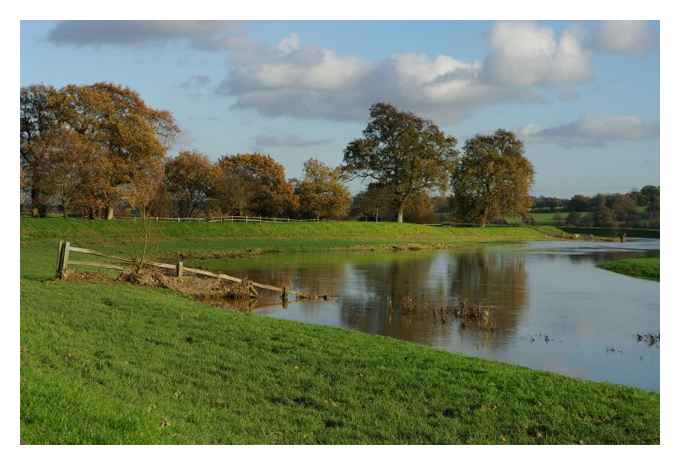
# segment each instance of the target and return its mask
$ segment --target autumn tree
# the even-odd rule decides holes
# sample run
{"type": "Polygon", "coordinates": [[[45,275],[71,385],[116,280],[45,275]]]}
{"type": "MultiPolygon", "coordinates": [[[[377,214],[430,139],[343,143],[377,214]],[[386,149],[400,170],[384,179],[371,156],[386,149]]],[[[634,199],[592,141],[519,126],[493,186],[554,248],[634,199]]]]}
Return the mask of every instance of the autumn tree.
{"type": "Polygon", "coordinates": [[[76,132],[98,146],[100,155],[92,167],[92,183],[89,187],[90,203],[95,207],[105,207],[107,218],[112,218],[114,205],[124,198],[133,199],[141,207],[152,198],[151,192],[160,186],[161,178],[158,173],[168,149],[179,130],[170,112],[150,108],[136,92],[128,88],[108,83],[99,83],[85,86],[68,85],[57,94],[57,120],[63,125],[76,132]]]}
{"type": "Polygon", "coordinates": [[[304,163],[304,178],[296,184],[295,191],[300,203],[300,214],[305,217],[320,218],[341,218],[346,216],[349,210],[351,199],[349,191],[343,182],[340,168],[332,168],[315,159],[310,159],[304,163]]]}
{"type": "Polygon", "coordinates": [[[190,217],[197,211],[205,208],[209,198],[215,195],[218,176],[217,168],[213,164],[205,155],[194,151],[182,151],[174,158],[168,160],[165,167],[165,187],[168,193],[173,197],[180,216],[190,217]]]}
{"type": "Polygon", "coordinates": [[[403,112],[388,103],[377,103],[370,108],[371,119],[363,133],[363,137],[350,142],[345,149],[343,170],[354,177],[371,180],[372,182],[390,189],[394,194],[398,212],[396,221],[403,222],[404,209],[409,199],[418,194],[436,189],[445,191],[458,154],[456,150],[456,139],[443,133],[432,121],[426,120],[409,112],[403,112]]]}
{"type": "Polygon", "coordinates": [[[499,129],[493,135],[478,135],[466,141],[462,156],[453,174],[452,183],[457,215],[465,221],[477,223],[484,227],[489,221],[505,215],[526,215],[531,204],[529,189],[533,182],[534,172],[532,164],[524,156],[523,143],[511,132],[499,129]]]}
{"type": "Polygon", "coordinates": [[[96,166],[98,155],[98,147],[79,134],[64,128],[60,128],[44,132],[31,142],[32,148],[36,153],[40,153],[41,167],[41,194],[43,200],[49,200],[62,206],[64,216],[68,215],[69,210],[78,207],[83,207],[90,181],[92,166],[96,166]]]}
{"type": "Polygon", "coordinates": [[[218,166],[218,171],[216,185],[218,200],[222,211],[230,214],[243,215],[247,214],[251,205],[251,190],[249,186],[249,180],[241,178],[236,172],[226,172],[218,166]]]}
{"type": "Polygon", "coordinates": [[[250,214],[269,217],[291,215],[295,213],[299,205],[298,198],[294,193],[292,184],[285,177],[285,171],[282,165],[277,162],[270,156],[258,153],[252,154],[240,154],[229,156],[224,156],[219,159],[217,165],[220,171],[218,181],[223,193],[222,201],[227,203],[233,200],[228,198],[236,193],[240,196],[237,203],[241,206],[247,202],[246,211],[250,214]],[[225,188],[232,184],[234,180],[239,180],[238,188],[231,191],[225,188]]]}
{"type": "Polygon", "coordinates": [[[58,125],[55,109],[55,97],[58,92],[54,87],[43,85],[32,85],[26,87],[22,87],[20,91],[20,164],[25,188],[29,194],[32,212],[33,216],[45,216],[47,212],[48,193],[46,191],[46,171],[48,167],[45,159],[46,155],[44,151],[45,134],[56,129],[58,125]],[[38,139],[43,136],[42,141],[38,144],[38,139]]]}

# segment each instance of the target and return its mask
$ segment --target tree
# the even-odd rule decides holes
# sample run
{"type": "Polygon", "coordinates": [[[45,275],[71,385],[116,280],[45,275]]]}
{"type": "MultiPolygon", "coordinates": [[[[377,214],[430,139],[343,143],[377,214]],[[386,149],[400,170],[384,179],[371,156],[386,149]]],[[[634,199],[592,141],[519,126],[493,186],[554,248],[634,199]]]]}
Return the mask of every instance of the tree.
{"type": "Polygon", "coordinates": [[[36,216],[45,216],[47,212],[46,172],[47,168],[45,154],[42,150],[46,139],[44,137],[41,144],[36,143],[41,136],[50,131],[54,131],[58,125],[54,107],[55,97],[58,92],[54,87],[43,85],[32,85],[27,87],[22,87],[20,91],[20,163],[26,190],[29,191],[32,214],[36,216]]]}
{"type": "Polygon", "coordinates": [[[148,209],[151,204],[161,190],[163,184],[165,172],[165,166],[162,160],[155,158],[148,158],[145,162],[139,163],[136,173],[124,190],[123,197],[131,206],[138,209],[141,213],[143,218],[146,218],[148,209]]]}
{"type": "Polygon", "coordinates": [[[351,213],[352,217],[363,219],[371,219],[377,222],[382,218],[391,218],[395,209],[394,204],[394,196],[390,189],[372,182],[366,190],[356,194],[352,200],[351,213]]]}
{"type": "Polygon", "coordinates": [[[660,196],[660,190],[659,186],[646,185],[639,191],[640,197],[640,205],[645,206],[649,205],[655,202],[659,202],[660,196]]]}
{"type": "Polygon", "coordinates": [[[298,182],[295,188],[295,193],[299,197],[300,207],[300,214],[307,217],[320,218],[341,218],[347,216],[351,199],[349,191],[343,183],[340,168],[333,169],[315,159],[310,159],[304,163],[304,177],[302,181],[298,182]]]}
{"type": "Polygon", "coordinates": [[[175,201],[179,216],[190,217],[198,210],[205,208],[209,198],[215,194],[218,175],[217,169],[205,155],[194,151],[182,151],[174,158],[167,161],[165,167],[165,188],[175,201]]]}
{"type": "Polygon", "coordinates": [[[529,189],[533,182],[534,171],[532,165],[523,155],[524,151],[522,142],[511,132],[500,129],[491,135],[478,135],[466,141],[463,155],[452,176],[452,184],[458,216],[465,221],[479,223],[482,227],[496,218],[506,215],[526,215],[531,204],[529,189]]]}
{"type": "Polygon", "coordinates": [[[583,212],[590,211],[591,207],[592,199],[589,197],[582,195],[574,195],[569,201],[567,207],[569,211],[583,212]]]}
{"type": "Polygon", "coordinates": [[[434,224],[437,220],[437,216],[435,213],[433,201],[424,191],[411,197],[407,203],[404,210],[404,216],[406,220],[411,223],[426,224],[434,224]]]}
{"type": "Polygon", "coordinates": [[[614,211],[610,208],[604,203],[600,203],[594,212],[594,222],[596,226],[607,227],[612,227],[616,226],[616,221],[614,211]]]}
{"type": "Polygon", "coordinates": [[[107,218],[112,218],[114,205],[132,190],[138,193],[137,199],[150,197],[140,193],[140,188],[148,182],[153,182],[157,188],[160,184],[160,177],[148,173],[157,173],[169,147],[179,130],[169,112],[154,109],[148,106],[134,90],[109,83],[98,83],[87,86],[68,85],[57,94],[57,120],[63,125],[87,138],[89,142],[98,145],[100,155],[92,167],[92,183],[89,187],[90,201],[94,208],[105,207],[107,218]]]}
{"type": "Polygon", "coordinates": [[[79,134],[67,129],[60,128],[43,132],[31,142],[32,150],[40,154],[41,165],[40,170],[42,202],[53,200],[62,206],[64,216],[68,215],[69,210],[76,206],[81,206],[86,199],[87,185],[92,164],[96,163],[98,147],[79,134]]]}
{"type": "Polygon", "coordinates": [[[344,151],[343,171],[355,177],[372,180],[376,184],[389,189],[394,193],[398,213],[397,222],[403,222],[404,210],[407,201],[417,194],[435,189],[446,191],[450,174],[453,170],[458,153],[455,148],[457,142],[455,138],[445,134],[432,122],[419,117],[409,112],[403,112],[388,103],[377,103],[370,108],[371,119],[363,133],[363,138],[356,139],[349,143],[344,151]]]}
{"type": "MultiPolygon", "coordinates": [[[[286,180],[284,167],[268,155],[256,153],[252,154],[239,154],[231,156],[224,156],[219,159],[217,165],[220,170],[220,186],[228,185],[228,179],[238,179],[241,184],[235,190],[239,198],[235,200],[223,197],[222,202],[233,202],[241,204],[247,199],[247,211],[251,214],[268,217],[292,215],[296,212],[299,205],[298,198],[294,193],[292,184],[286,180]]],[[[228,196],[230,192],[222,190],[224,196],[228,196]]]]}
{"type": "Polygon", "coordinates": [[[222,212],[225,212],[241,216],[248,213],[248,209],[251,204],[251,192],[248,184],[248,180],[242,178],[235,173],[229,172],[225,172],[218,167],[217,194],[222,212]]]}

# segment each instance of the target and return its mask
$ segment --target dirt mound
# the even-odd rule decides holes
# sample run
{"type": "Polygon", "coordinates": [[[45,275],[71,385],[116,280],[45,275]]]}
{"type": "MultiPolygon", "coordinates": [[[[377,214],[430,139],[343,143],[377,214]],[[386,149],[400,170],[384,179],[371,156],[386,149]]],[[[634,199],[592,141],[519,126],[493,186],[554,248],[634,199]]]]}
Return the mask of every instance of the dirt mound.
{"type": "Polygon", "coordinates": [[[250,299],[255,297],[252,287],[246,279],[241,283],[234,283],[219,279],[197,277],[193,276],[187,276],[177,277],[155,270],[142,269],[123,272],[117,279],[120,281],[128,282],[144,286],[166,288],[202,299],[215,298],[234,300],[250,299]]]}
{"type": "Polygon", "coordinates": [[[68,281],[74,281],[87,282],[98,283],[103,282],[110,281],[111,278],[106,276],[103,274],[95,272],[80,272],[72,270],[68,270],[66,274],[64,279],[68,281]]]}

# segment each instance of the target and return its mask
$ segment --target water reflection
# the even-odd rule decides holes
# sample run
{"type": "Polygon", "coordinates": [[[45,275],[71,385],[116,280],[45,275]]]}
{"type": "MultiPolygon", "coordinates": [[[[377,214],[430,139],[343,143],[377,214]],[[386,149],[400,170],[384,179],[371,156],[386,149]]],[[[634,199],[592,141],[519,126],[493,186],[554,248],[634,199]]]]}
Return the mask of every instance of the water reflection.
{"type": "Polygon", "coordinates": [[[291,302],[284,310],[277,296],[259,303],[261,312],[280,318],[344,327],[422,343],[450,350],[588,378],[659,389],[659,349],[638,343],[636,334],[659,333],[659,284],[620,275],[596,268],[597,263],[606,259],[658,253],[658,240],[620,245],[593,243],[532,243],[521,246],[488,247],[462,252],[411,252],[377,255],[334,254],[263,257],[254,260],[225,262],[219,266],[226,272],[264,282],[332,296],[331,300],[291,302]],[[443,318],[436,310],[453,305],[460,299],[488,306],[494,332],[467,326],[452,318],[443,318]]]}

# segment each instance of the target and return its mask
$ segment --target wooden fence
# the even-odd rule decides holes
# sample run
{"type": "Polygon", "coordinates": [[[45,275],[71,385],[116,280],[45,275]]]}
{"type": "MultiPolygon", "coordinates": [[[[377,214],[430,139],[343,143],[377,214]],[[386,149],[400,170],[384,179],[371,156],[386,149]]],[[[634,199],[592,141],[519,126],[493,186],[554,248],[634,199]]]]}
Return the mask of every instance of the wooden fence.
{"type": "MultiPolygon", "coordinates": [[[[69,242],[61,240],[59,246],[57,261],[56,278],[65,279],[69,267],[78,266],[84,266],[124,271],[139,263],[134,259],[105,254],[91,249],[73,246],[69,242]],[[86,260],[73,260],[70,254],[74,253],[98,257],[116,261],[122,264],[117,264],[86,260]]],[[[210,271],[184,266],[182,260],[174,264],[169,264],[151,261],[144,261],[143,266],[162,269],[172,271],[177,278],[187,274],[192,274],[205,277],[224,280],[241,284],[246,283],[257,297],[257,292],[253,288],[258,288],[278,293],[281,297],[282,301],[286,302],[289,294],[304,299],[312,298],[308,295],[297,290],[290,290],[285,287],[280,287],[239,278],[222,273],[215,273],[210,271]]]]}

